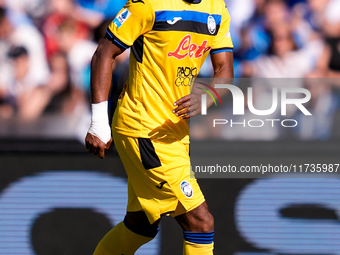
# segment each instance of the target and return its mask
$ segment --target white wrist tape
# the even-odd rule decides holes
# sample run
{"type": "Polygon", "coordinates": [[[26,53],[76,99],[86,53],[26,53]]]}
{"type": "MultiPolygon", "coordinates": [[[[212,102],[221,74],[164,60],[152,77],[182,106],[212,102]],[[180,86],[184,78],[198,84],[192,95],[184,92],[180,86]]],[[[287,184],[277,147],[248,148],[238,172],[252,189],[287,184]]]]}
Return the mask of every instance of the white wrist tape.
{"type": "Polygon", "coordinates": [[[106,143],[110,141],[111,137],[111,129],[109,125],[108,116],[108,101],[104,101],[104,102],[93,104],[91,105],[92,113],[91,125],[88,131],[88,133],[89,133],[99,138],[102,142],[106,143]]]}

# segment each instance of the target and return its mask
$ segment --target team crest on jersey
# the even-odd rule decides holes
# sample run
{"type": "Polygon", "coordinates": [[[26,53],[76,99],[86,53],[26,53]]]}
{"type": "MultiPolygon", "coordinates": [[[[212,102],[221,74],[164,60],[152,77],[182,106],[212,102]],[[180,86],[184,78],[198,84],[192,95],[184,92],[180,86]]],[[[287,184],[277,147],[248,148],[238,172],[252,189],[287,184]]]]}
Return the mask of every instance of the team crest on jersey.
{"type": "Polygon", "coordinates": [[[122,13],[117,16],[113,21],[113,22],[116,26],[118,28],[128,19],[131,14],[129,10],[128,9],[124,9],[122,13]]]}
{"type": "Polygon", "coordinates": [[[213,16],[209,16],[208,19],[207,23],[209,32],[212,34],[214,34],[216,31],[216,22],[213,16]]]}
{"type": "Polygon", "coordinates": [[[191,198],[193,195],[193,189],[190,183],[186,181],[182,181],[181,186],[181,190],[184,195],[189,198],[191,198]]]}

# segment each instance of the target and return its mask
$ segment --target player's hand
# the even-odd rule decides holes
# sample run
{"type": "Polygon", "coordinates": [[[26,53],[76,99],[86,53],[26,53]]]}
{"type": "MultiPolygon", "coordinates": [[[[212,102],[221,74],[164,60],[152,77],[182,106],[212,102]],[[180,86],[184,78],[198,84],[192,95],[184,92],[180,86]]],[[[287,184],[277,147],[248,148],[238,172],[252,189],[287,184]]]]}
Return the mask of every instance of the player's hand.
{"type": "Polygon", "coordinates": [[[201,95],[197,94],[191,94],[186,96],[185,96],[178,100],[174,103],[174,106],[178,106],[172,111],[176,116],[178,116],[182,119],[188,119],[192,117],[201,113],[201,95]]]}
{"type": "Polygon", "coordinates": [[[91,134],[92,133],[87,133],[87,135],[85,139],[86,144],[86,148],[90,151],[89,152],[94,154],[95,155],[99,155],[100,158],[104,158],[105,156],[105,150],[109,149],[112,143],[112,136],[109,141],[109,142],[105,144],[105,143],[101,141],[98,137],[91,134]]]}

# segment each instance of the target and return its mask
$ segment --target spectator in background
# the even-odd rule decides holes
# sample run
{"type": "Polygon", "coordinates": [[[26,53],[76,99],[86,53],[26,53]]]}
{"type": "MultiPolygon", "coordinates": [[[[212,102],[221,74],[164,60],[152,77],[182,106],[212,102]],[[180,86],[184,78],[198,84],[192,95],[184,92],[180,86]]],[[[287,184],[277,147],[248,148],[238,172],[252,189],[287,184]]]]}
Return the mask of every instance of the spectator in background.
{"type": "Polygon", "coordinates": [[[249,77],[274,78],[301,78],[306,76],[314,68],[316,56],[320,54],[322,46],[319,41],[311,42],[307,47],[300,49],[299,48],[296,42],[290,26],[286,23],[283,23],[273,28],[271,39],[272,41],[269,50],[269,55],[261,57],[254,61],[243,63],[244,76],[249,77]]]}
{"type": "MultiPolygon", "coordinates": [[[[240,28],[239,37],[236,41],[236,45],[239,44],[236,48],[235,55],[237,65],[240,61],[248,60],[246,61],[251,61],[256,59],[264,54],[268,51],[270,44],[270,31],[274,29],[281,24],[287,22],[289,17],[288,7],[286,3],[282,0],[255,0],[254,3],[254,10],[253,14],[249,20],[240,28]]],[[[242,64],[236,68],[237,73],[242,72],[242,64]]]]}
{"type": "Polygon", "coordinates": [[[2,0],[3,2],[3,6],[4,6],[17,16],[20,17],[22,21],[26,20],[32,24],[34,24],[33,23],[37,25],[46,12],[47,8],[47,2],[50,0],[2,0]]]}
{"type": "Polygon", "coordinates": [[[14,76],[8,91],[10,96],[14,99],[11,106],[18,111],[19,116],[22,117],[22,111],[25,110],[26,105],[31,99],[32,101],[31,95],[35,88],[38,84],[32,82],[29,75],[30,63],[28,52],[25,48],[21,46],[17,46],[10,49],[8,55],[12,62],[13,70],[13,76],[14,76]]]}
{"type": "Polygon", "coordinates": [[[316,69],[311,73],[307,76],[310,78],[340,78],[340,30],[339,32],[339,36],[337,37],[329,37],[325,39],[326,44],[320,57],[318,61],[316,69]]]}
{"type": "Polygon", "coordinates": [[[50,0],[49,3],[49,9],[50,13],[58,13],[70,18],[74,19],[76,21],[87,24],[90,28],[94,28],[98,26],[105,18],[105,17],[102,13],[83,8],[74,0],[50,0]]]}
{"type": "Polygon", "coordinates": [[[59,112],[63,114],[71,114],[74,109],[78,103],[84,104],[85,100],[83,91],[72,84],[70,74],[70,70],[66,56],[62,53],[57,53],[53,55],[50,62],[51,74],[47,87],[50,91],[50,99],[44,111],[46,113],[54,113],[59,112]]]}
{"type": "Polygon", "coordinates": [[[44,114],[55,114],[70,115],[75,111],[77,106],[85,106],[85,99],[82,90],[72,86],[70,76],[67,60],[65,55],[61,53],[57,53],[51,57],[50,63],[51,75],[46,86],[41,86],[34,89],[31,94],[26,94],[21,102],[20,113],[21,118],[27,121],[31,121],[36,119],[44,114]]]}
{"type": "MultiPolygon", "coordinates": [[[[301,124],[296,135],[302,139],[327,139],[331,137],[332,133],[334,115],[337,107],[339,106],[339,93],[340,82],[336,79],[312,79],[314,80],[308,80],[307,88],[311,93],[312,97],[308,105],[308,109],[312,112],[314,118],[307,118],[301,114],[299,116],[301,124]]],[[[325,45],[322,53],[319,58],[315,69],[306,76],[309,78],[340,78],[340,1],[336,0],[332,0],[328,1],[324,0],[310,0],[309,4],[314,13],[317,18],[319,31],[324,37],[325,45]]]]}
{"type": "Polygon", "coordinates": [[[92,14],[86,16],[86,20],[80,19],[74,13],[76,8],[82,8],[75,4],[72,0],[53,0],[49,2],[49,11],[45,18],[44,22],[42,24],[42,29],[45,39],[46,46],[46,50],[48,57],[60,51],[58,44],[58,28],[60,25],[68,20],[73,20],[75,29],[76,30],[77,38],[82,39],[89,39],[91,35],[91,29],[97,26],[101,22],[103,17],[102,14],[94,14],[94,18],[90,15],[92,14]],[[91,19],[95,19],[92,22],[91,19]]]}
{"type": "Polygon", "coordinates": [[[66,54],[70,69],[72,83],[79,88],[83,89],[89,93],[89,89],[85,85],[90,83],[86,79],[90,78],[86,76],[86,72],[90,64],[93,54],[97,48],[97,44],[92,41],[79,36],[76,29],[76,22],[72,19],[67,19],[61,23],[58,28],[57,41],[58,47],[60,51],[66,54]]]}
{"type": "Polygon", "coordinates": [[[264,7],[265,23],[266,28],[268,31],[272,31],[280,26],[284,23],[290,23],[290,15],[288,6],[286,2],[287,1],[279,0],[270,0],[266,2],[264,7]]]}
{"type": "Polygon", "coordinates": [[[59,27],[60,25],[68,20],[73,20],[77,38],[81,39],[85,39],[85,40],[89,38],[90,31],[86,24],[76,21],[69,17],[59,13],[52,13],[52,14],[48,16],[42,26],[42,29],[45,40],[46,53],[48,58],[55,54],[61,50],[59,47],[58,43],[59,37],[59,27]]]}
{"type": "Polygon", "coordinates": [[[333,36],[333,32],[337,33],[336,32],[339,26],[340,22],[340,0],[307,0],[309,11],[305,17],[314,29],[323,33],[329,36],[333,36]]]}
{"type": "Polygon", "coordinates": [[[25,75],[25,80],[30,88],[44,84],[48,78],[49,72],[47,61],[44,48],[44,43],[43,38],[37,28],[28,23],[21,23],[17,24],[11,15],[4,8],[0,7],[0,82],[0,86],[6,95],[12,90],[11,86],[15,83],[16,75],[11,64],[11,62],[7,54],[9,51],[17,46],[24,48],[27,53],[28,63],[28,69],[25,75]]]}
{"type": "Polygon", "coordinates": [[[319,0],[319,6],[316,0],[309,0],[312,11],[321,5],[320,10],[317,14],[319,18],[319,26],[321,31],[324,36],[325,46],[321,55],[318,60],[315,70],[307,77],[312,78],[340,78],[340,0],[319,0]]]}
{"type": "MultiPolygon", "coordinates": [[[[320,53],[322,48],[322,43],[318,40],[308,41],[308,44],[301,48],[297,44],[296,38],[293,33],[291,24],[285,18],[281,19],[282,23],[277,23],[280,19],[274,18],[271,23],[272,24],[270,32],[271,38],[271,43],[269,48],[268,55],[264,55],[251,62],[243,62],[244,77],[269,78],[265,80],[261,79],[257,79],[251,82],[257,82],[262,84],[252,84],[254,93],[254,105],[256,109],[269,109],[272,101],[272,93],[274,87],[304,87],[303,79],[286,80],[282,80],[286,78],[303,78],[315,67],[315,60],[320,53]],[[280,80],[276,79],[268,79],[271,78],[281,78],[280,80]]],[[[270,140],[278,138],[283,135],[282,130],[279,126],[271,128],[262,128],[258,132],[254,132],[251,128],[245,136],[243,133],[236,135],[247,137],[247,139],[253,139],[259,137],[270,140]]],[[[295,114],[297,109],[291,105],[287,107],[287,118],[291,117],[295,114]]],[[[280,116],[278,111],[267,117],[277,120],[280,116]]],[[[245,117],[250,119],[251,115],[246,114],[245,117]]]]}

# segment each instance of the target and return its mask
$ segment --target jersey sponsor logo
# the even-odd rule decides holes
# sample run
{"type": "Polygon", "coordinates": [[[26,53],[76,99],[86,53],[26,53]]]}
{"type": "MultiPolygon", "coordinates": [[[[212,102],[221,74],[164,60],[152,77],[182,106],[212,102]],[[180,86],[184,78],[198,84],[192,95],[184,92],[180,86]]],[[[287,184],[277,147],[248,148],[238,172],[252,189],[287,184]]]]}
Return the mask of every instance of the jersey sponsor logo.
{"type": "Polygon", "coordinates": [[[204,53],[210,50],[212,48],[209,46],[207,47],[208,40],[204,40],[201,45],[198,46],[197,44],[193,43],[191,43],[192,39],[191,35],[185,35],[187,36],[183,37],[178,46],[176,50],[168,53],[168,57],[174,57],[180,60],[183,59],[188,56],[190,58],[194,57],[195,59],[202,57],[204,53]]]}
{"type": "Polygon", "coordinates": [[[168,24],[173,25],[177,22],[183,18],[181,17],[174,17],[173,20],[167,20],[167,22],[168,24]]]}
{"type": "Polygon", "coordinates": [[[209,16],[208,19],[207,23],[209,32],[212,34],[214,34],[216,31],[216,22],[213,16],[209,16]]]}
{"type": "Polygon", "coordinates": [[[178,67],[177,72],[177,77],[175,81],[175,85],[178,87],[183,86],[190,86],[193,84],[194,80],[198,74],[198,70],[197,67],[193,68],[187,67],[178,67]]]}
{"type": "Polygon", "coordinates": [[[130,17],[131,13],[128,9],[124,9],[122,13],[117,16],[113,21],[113,22],[116,26],[118,28],[130,17]]]}
{"type": "Polygon", "coordinates": [[[181,185],[180,185],[182,193],[187,197],[190,198],[193,196],[193,189],[190,183],[186,181],[182,181],[181,185]]]}
{"type": "Polygon", "coordinates": [[[145,4],[143,0],[132,0],[132,3],[141,3],[145,4]]]}

